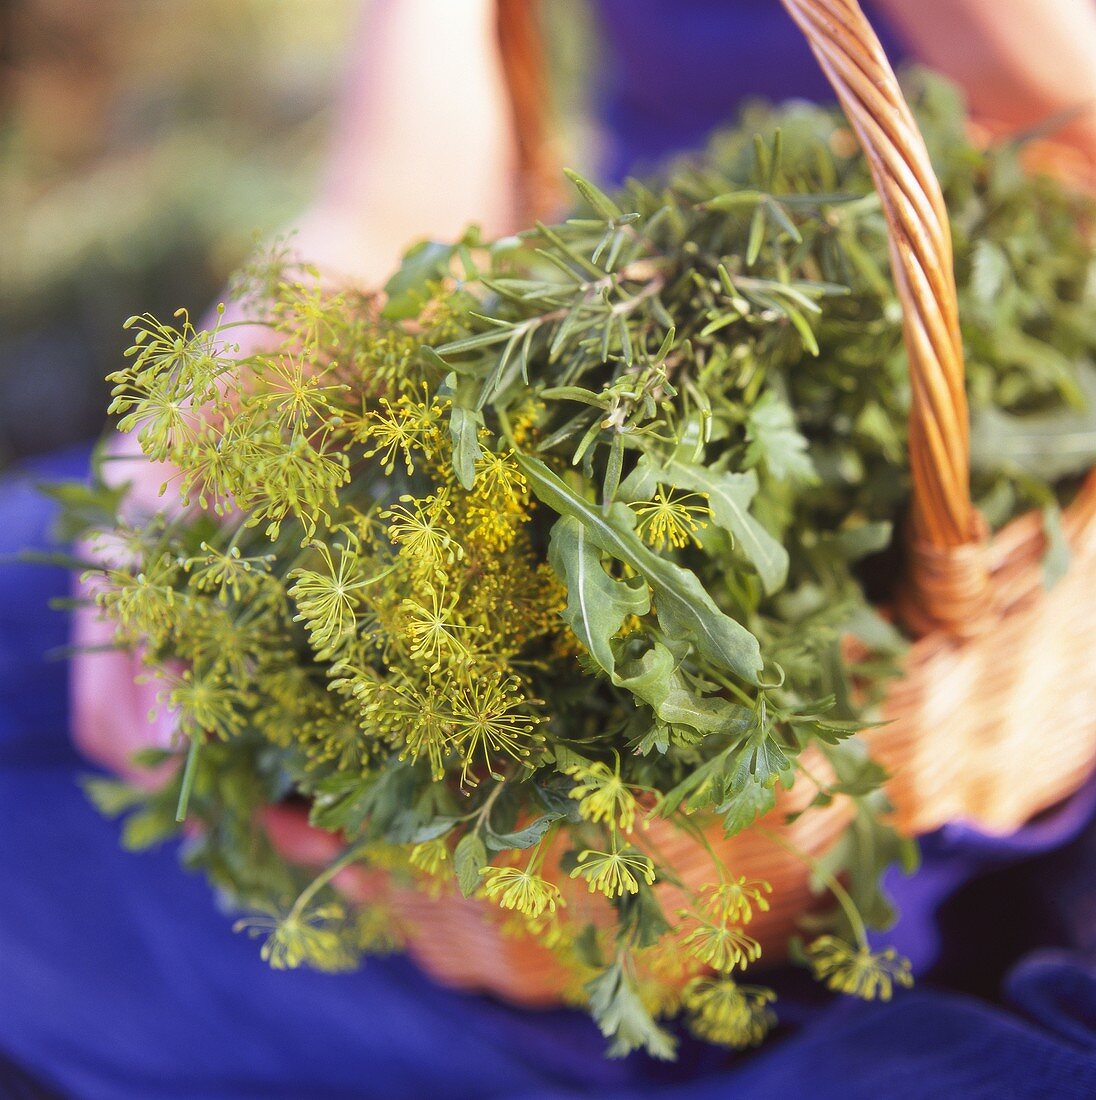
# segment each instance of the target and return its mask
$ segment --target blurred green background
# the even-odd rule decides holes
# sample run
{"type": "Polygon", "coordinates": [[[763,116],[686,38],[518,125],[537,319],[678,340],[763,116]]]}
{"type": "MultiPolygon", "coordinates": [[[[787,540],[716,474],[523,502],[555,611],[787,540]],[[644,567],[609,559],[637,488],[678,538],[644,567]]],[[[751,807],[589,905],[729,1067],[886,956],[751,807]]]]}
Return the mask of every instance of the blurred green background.
{"type": "Polygon", "coordinates": [[[342,58],[360,6],[357,0],[0,0],[0,436],[0,464],[95,435],[103,424],[106,390],[102,377],[115,366],[126,341],[120,325],[129,314],[142,311],[169,313],[183,304],[200,316],[259,235],[281,228],[305,204],[314,178],[342,58]]]}
{"type": "MultiPolygon", "coordinates": [[[[0,465],[97,435],[104,423],[107,392],[103,377],[116,366],[127,343],[121,323],[137,311],[166,315],[185,305],[197,319],[217,297],[229,275],[261,237],[286,227],[311,196],[344,61],[360,19],[364,0],[0,0],[0,427],[0,465]]],[[[569,162],[581,168],[596,140],[589,119],[583,73],[595,40],[585,0],[554,0],[542,8],[558,117],[569,162]]]]}

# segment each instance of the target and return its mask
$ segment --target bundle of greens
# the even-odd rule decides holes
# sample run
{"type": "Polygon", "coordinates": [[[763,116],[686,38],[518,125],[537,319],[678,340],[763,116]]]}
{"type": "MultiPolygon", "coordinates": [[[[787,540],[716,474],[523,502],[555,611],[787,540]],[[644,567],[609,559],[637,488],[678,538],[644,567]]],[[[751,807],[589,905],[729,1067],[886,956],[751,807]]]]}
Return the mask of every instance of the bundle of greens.
{"type": "MultiPolygon", "coordinates": [[[[398,946],[399,929],[382,905],[349,906],[330,883],[343,868],[371,866],[418,890],[479,896],[574,967],[575,986],[619,1054],[639,1047],[670,1058],[674,1039],[657,1020],[680,1011],[696,1034],[736,1048],[758,1043],[774,1021],[771,991],[738,979],[761,955],[748,921],[769,906],[769,887],[723,867],[711,840],[751,827],[800,776],[819,789],[806,813],[840,798],[853,804],[853,834],[810,868],[837,904],[799,956],[829,988],[872,999],[911,979],[904,959],[869,947],[864,926],[885,926],[893,914],[877,883],[886,864],[911,853],[887,825],[882,773],[858,741],[899,662],[904,637],[876,609],[898,569],[894,527],[908,505],[907,381],[881,208],[840,117],[819,107],[753,108],[702,155],[611,197],[575,176],[583,215],[503,240],[418,245],[380,296],[331,289],[276,252],[243,273],[236,296],[270,335],[260,352],[241,354],[228,323],[197,332],[186,319],[133,318],[130,361],[112,377],[121,429],[136,432],[147,457],[175,468],[167,484],[184,507],[139,524],[118,521],[118,497],[105,489],[79,497],[85,528],[105,533],[111,560],[88,580],[121,645],[140,651],[181,731],[177,767],[152,792],[97,778],[89,790],[106,812],[126,813],[125,843],[140,848],[185,831],[184,858],[241,906],[271,965],[346,969],[364,952],[398,946]],[[280,857],[263,828],[262,806],[289,802],[344,839],[344,854],[317,877],[280,857]],[[711,855],[710,879],[694,889],[664,863],[645,823],[683,831],[711,855]],[[663,882],[686,900],[667,912],[663,882]]],[[[1015,146],[979,151],[966,142],[961,106],[947,87],[922,79],[914,96],[952,210],[975,429],[977,499],[994,525],[1029,507],[1043,508],[1053,535],[1058,505],[1093,457],[1091,354],[1096,347],[1091,251],[1077,232],[1093,205],[1020,170],[1015,146]]],[[[1063,567],[1061,539],[1051,538],[1047,580],[1063,567]]]]}

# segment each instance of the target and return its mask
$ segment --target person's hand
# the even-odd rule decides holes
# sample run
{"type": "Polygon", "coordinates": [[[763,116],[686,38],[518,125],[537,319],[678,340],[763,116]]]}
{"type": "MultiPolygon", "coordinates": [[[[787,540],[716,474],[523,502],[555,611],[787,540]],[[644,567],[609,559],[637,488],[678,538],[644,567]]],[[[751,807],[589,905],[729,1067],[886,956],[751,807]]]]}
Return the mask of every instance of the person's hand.
{"type": "Polygon", "coordinates": [[[954,80],[963,91],[979,129],[988,138],[1000,138],[1024,131],[1045,131],[1041,140],[1028,144],[1032,162],[1088,186],[1096,186],[1096,7],[1091,0],[875,0],[919,60],[954,80]]]}

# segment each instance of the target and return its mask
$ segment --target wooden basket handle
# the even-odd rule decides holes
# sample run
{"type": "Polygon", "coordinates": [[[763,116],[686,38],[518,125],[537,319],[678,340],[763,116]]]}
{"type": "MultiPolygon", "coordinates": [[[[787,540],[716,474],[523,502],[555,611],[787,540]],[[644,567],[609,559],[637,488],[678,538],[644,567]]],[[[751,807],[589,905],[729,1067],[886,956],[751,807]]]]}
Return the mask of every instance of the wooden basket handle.
{"type": "MultiPolygon", "coordinates": [[[[970,499],[969,425],[950,231],[942,194],[921,135],[880,44],[856,0],[780,0],[806,38],[830,82],[866,156],[887,219],[892,270],[903,311],[903,329],[911,382],[909,441],[913,499],[911,522],[911,570],[901,609],[909,625],[919,632],[940,628],[962,636],[981,628],[990,599],[984,552],[985,528],[970,499]]],[[[534,198],[533,188],[545,195],[544,180],[556,167],[547,139],[545,81],[533,0],[497,0],[503,63],[518,134],[518,167],[526,183],[526,201],[534,198]]]]}

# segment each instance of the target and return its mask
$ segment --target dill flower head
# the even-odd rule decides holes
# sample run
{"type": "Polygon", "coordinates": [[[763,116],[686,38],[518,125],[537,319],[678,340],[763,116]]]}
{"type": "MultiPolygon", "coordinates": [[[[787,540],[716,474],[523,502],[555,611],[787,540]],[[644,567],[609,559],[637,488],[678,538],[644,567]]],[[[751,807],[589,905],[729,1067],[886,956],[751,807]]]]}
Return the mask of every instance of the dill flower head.
{"type": "Polygon", "coordinates": [[[753,918],[755,906],[761,913],[769,910],[768,894],[772,891],[771,884],[762,880],[748,880],[743,876],[716,884],[707,884],[701,887],[699,893],[701,907],[719,921],[726,922],[748,923],[753,918]]]}
{"type": "Polygon", "coordinates": [[[545,913],[554,914],[558,907],[566,905],[558,887],[530,868],[498,867],[482,868],[479,873],[483,878],[482,892],[486,897],[496,902],[503,909],[514,910],[533,920],[541,918],[545,913]]]}
{"type": "Polygon", "coordinates": [[[444,489],[424,499],[418,499],[408,494],[401,496],[399,504],[380,513],[379,519],[388,521],[387,534],[392,543],[401,548],[401,553],[413,568],[428,573],[438,573],[464,556],[464,552],[452,533],[454,520],[449,505],[449,490],[444,489]]]}
{"type": "Polygon", "coordinates": [[[738,926],[724,921],[714,922],[699,920],[695,928],[682,939],[682,948],[700,962],[719,972],[729,972],[737,967],[745,970],[750,963],[757,961],[761,955],[761,944],[738,926]]]}
{"type": "Polygon", "coordinates": [[[189,584],[200,592],[213,591],[221,603],[227,603],[230,598],[238,603],[245,595],[251,595],[269,573],[274,556],[269,554],[245,558],[236,545],[221,552],[203,541],[200,546],[203,556],[187,558],[182,564],[189,575],[189,584]]]}
{"type": "Polygon", "coordinates": [[[691,544],[700,545],[697,534],[705,526],[710,513],[706,495],[698,493],[676,494],[668,491],[661,483],[657,488],[653,499],[631,505],[638,516],[637,529],[646,541],[656,549],[683,548],[691,544]]]}
{"type": "Polygon", "coordinates": [[[575,868],[571,872],[571,878],[581,877],[587,881],[589,893],[599,892],[609,899],[639,892],[641,879],[648,885],[653,885],[656,876],[653,861],[633,848],[619,848],[614,845],[609,852],[587,849],[579,854],[575,868]]]}
{"type": "Polygon", "coordinates": [[[275,969],[294,969],[305,966],[328,972],[340,972],[355,969],[359,961],[358,953],[352,948],[352,938],[344,934],[347,930],[347,914],[341,905],[332,903],[283,913],[274,910],[238,921],[234,927],[236,931],[245,931],[253,938],[265,937],[260,953],[263,960],[275,969]]]}
{"type": "Polygon", "coordinates": [[[908,988],[914,985],[910,961],[899,954],[892,947],[874,953],[866,944],[855,946],[832,935],[823,935],[807,946],[806,955],[814,975],[830,989],[866,1000],[891,1000],[895,984],[908,988]]]}
{"type": "Polygon", "coordinates": [[[776,1022],[776,1017],[770,1006],[776,999],[773,991],[760,987],[740,984],[728,977],[702,978],[691,979],[682,992],[682,1002],[689,1016],[690,1027],[700,1037],[710,1042],[740,1050],[760,1044],[776,1022]]]}
{"type": "Polygon", "coordinates": [[[472,628],[460,621],[457,605],[459,597],[457,593],[448,596],[442,585],[431,585],[423,597],[405,599],[402,604],[405,620],[405,632],[410,645],[410,654],[412,658],[431,662],[429,666],[432,672],[437,672],[445,662],[460,664],[468,660],[471,654],[461,633],[472,628]]]}
{"type": "Polygon", "coordinates": [[[409,862],[412,867],[430,877],[437,877],[445,871],[450,859],[449,848],[443,838],[434,838],[417,844],[411,849],[409,856],[409,862]]]}
{"type": "Polygon", "coordinates": [[[456,734],[456,746],[463,759],[462,782],[467,782],[477,757],[491,770],[493,757],[502,756],[517,760],[529,754],[532,742],[537,738],[536,729],[542,718],[532,709],[536,701],[526,697],[520,690],[520,681],[515,677],[496,672],[482,677],[469,676],[461,681],[451,697],[451,721],[456,734]]]}
{"type": "Polygon", "coordinates": [[[633,831],[637,806],[635,796],[621,778],[620,769],[620,758],[617,754],[614,769],[599,761],[573,765],[563,770],[578,781],[569,796],[579,802],[579,812],[584,819],[594,823],[602,822],[619,828],[628,834],[633,831]]]}
{"type": "Polygon", "coordinates": [[[358,592],[377,578],[366,578],[360,553],[356,547],[344,545],[338,548],[340,561],[336,567],[331,549],[325,542],[316,542],[312,545],[320,557],[321,570],[297,568],[288,575],[294,580],[288,594],[295,600],[299,612],[294,621],[304,622],[309,632],[310,643],[320,658],[331,656],[354,626],[359,603],[358,592]]]}

